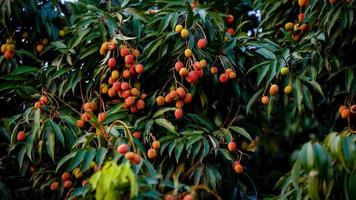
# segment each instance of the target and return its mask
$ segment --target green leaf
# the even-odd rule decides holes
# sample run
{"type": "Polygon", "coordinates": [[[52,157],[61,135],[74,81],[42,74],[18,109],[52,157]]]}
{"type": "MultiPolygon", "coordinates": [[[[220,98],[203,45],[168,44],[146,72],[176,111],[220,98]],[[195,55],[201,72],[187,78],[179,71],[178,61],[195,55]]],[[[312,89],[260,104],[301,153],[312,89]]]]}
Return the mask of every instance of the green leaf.
{"type": "Polygon", "coordinates": [[[155,119],[155,123],[160,126],[165,128],[169,131],[175,133],[176,133],[175,127],[174,126],[171,122],[166,119],[162,118],[157,118],[159,119],[155,119]]]}
{"type": "Polygon", "coordinates": [[[56,172],[58,172],[58,169],[66,162],[70,159],[74,157],[75,156],[77,152],[72,152],[68,154],[61,159],[58,163],[56,168],[56,172]]]}
{"type": "Polygon", "coordinates": [[[98,166],[101,166],[102,165],[106,155],[108,151],[106,148],[102,147],[98,149],[96,153],[96,162],[98,166]]]}
{"type": "Polygon", "coordinates": [[[75,156],[70,164],[67,169],[69,171],[71,171],[78,166],[79,166],[84,159],[86,152],[86,151],[87,150],[81,149],[77,151],[75,156]]]}
{"type": "Polygon", "coordinates": [[[87,170],[91,162],[94,158],[96,154],[96,152],[94,148],[90,148],[86,153],[85,155],[84,162],[80,170],[81,171],[83,172],[87,170]]]}
{"type": "Polygon", "coordinates": [[[22,147],[19,152],[18,155],[18,157],[19,167],[22,168],[23,160],[24,160],[24,156],[26,152],[26,146],[22,146],[22,147]]]}
{"type": "Polygon", "coordinates": [[[263,56],[267,59],[276,59],[276,58],[275,54],[271,51],[264,48],[260,48],[256,50],[257,53],[263,56]]]}
{"type": "Polygon", "coordinates": [[[164,107],[166,108],[162,108],[157,111],[153,114],[152,118],[156,118],[162,116],[164,113],[172,111],[174,111],[177,109],[174,107],[164,107]]]}
{"type": "Polygon", "coordinates": [[[184,143],[180,140],[179,139],[175,147],[175,155],[176,161],[178,164],[179,159],[184,147],[184,143]]]}
{"type": "Polygon", "coordinates": [[[262,88],[254,94],[249,101],[246,108],[246,112],[249,113],[250,113],[251,109],[251,107],[256,101],[259,97],[261,97],[262,92],[263,94],[263,88],[262,88]]]}
{"type": "Polygon", "coordinates": [[[250,135],[244,128],[236,126],[232,126],[228,129],[230,129],[235,132],[240,134],[246,138],[250,141],[252,141],[252,139],[250,135]]]}
{"type": "Polygon", "coordinates": [[[65,146],[64,137],[61,130],[57,124],[52,120],[49,120],[53,131],[54,131],[55,134],[57,139],[58,139],[63,146],[63,147],[65,146]]]}

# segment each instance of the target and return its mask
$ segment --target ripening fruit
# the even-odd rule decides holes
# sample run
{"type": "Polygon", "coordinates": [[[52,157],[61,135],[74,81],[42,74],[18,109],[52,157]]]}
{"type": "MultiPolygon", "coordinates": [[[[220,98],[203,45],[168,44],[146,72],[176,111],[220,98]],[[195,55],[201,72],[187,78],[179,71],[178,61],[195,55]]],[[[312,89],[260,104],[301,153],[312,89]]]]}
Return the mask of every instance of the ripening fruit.
{"type": "Polygon", "coordinates": [[[203,59],[199,61],[201,69],[202,68],[203,68],[207,66],[207,61],[204,59],[203,59]]]}
{"type": "Polygon", "coordinates": [[[307,32],[308,28],[308,25],[306,24],[304,24],[300,26],[300,30],[304,33],[307,32]]]}
{"type": "Polygon", "coordinates": [[[267,105],[269,102],[269,97],[267,96],[263,96],[261,102],[262,100],[262,104],[267,105]]]}
{"type": "Polygon", "coordinates": [[[217,74],[218,72],[218,68],[214,66],[212,68],[211,66],[210,72],[213,74],[217,74]]]}
{"type": "Polygon", "coordinates": [[[299,22],[303,21],[305,16],[304,13],[299,13],[298,16],[298,20],[299,22]]]}
{"type": "Polygon", "coordinates": [[[181,68],[185,67],[184,66],[183,62],[178,61],[178,62],[175,63],[175,68],[176,72],[179,72],[181,68]]]}
{"type": "Polygon", "coordinates": [[[136,49],[132,49],[134,50],[131,50],[131,54],[135,57],[138,58],[136,57],[140,56],[140,51],[136,49]]]}
{"type": "Polygon", "coordinates": [[[287,85],[284,89],[284,93],[286,94],[290,94],[292,91],[292,86],[291,85],[287,85]]]}
{"type": "Polygon", "coordinates": [[[308,0],[298,0],[298,5],[301,7],[303,7],[307,5],[308,4],[308,0]]]}
{"type": "Polygon", "coordinates": [[[42,41],[43,46],[44,45],[47,45],[48,43],[48,39],[46,38],[45,37],[42,41]]]}
{"type": "Polygon", "coordinates": [[[136,103],[136,107],[139,111],[140,110],[144,109],[145,105],[145,102],[143,100],[139,99],[136,103]]]}
{"type": "Polygon", "coordinates": [[[152,144],[152,148],[157,149],[161,148],[160,147],[160,142],[156,140],[156,142],[155,140],[152,144]]]}
{"type": "Polygon", "coordinates": [[[194,200],[194,198],[192,194],[186,194],[183,199],[184,200],[194,200]]]}
{"type": "Polygon", "coordinates": [[[171,194],[166,194],[164,198],[164,200],[175,200],[175,197],[171,194]]]}
{"type": "Polygon", "coordinates": [[[110,42],[109,41],[108,49],[111,50],[115,50],[117,46],[116,45],[115,41],[114,40],[110,42]]]}
{"type": "Polygon", "coordinates": [[[64,182],[64,187],[65,189],[69,189],[72,188],[72,181],[69,180],[64,182]]]}
{"type": "Polygon", "coordinates": [[[179,24],[180,25],[176,25],[175,30],[176,33],[181,33],[182,29],[183,31],[183,26],[179,24]]]}
{"type": "Polygon", "coordinates": [[[186,49],[184,53],[186,57],[190,57],[194,54],[193,53],[190,49],[186,49]]]}
{"type": "Polygon", "coordinates": [[[112,97],[116,96],[116,93],[114,89],[113,88],[109,88],[107,93],[108,93],[109,98],[110,97],[112,97]]]}
{"type": "Polygon", "coordinates": [[[187,93],[184,99],[184,103],[187,104],[189,104],[192,100],[192,95],[189,93],[187,93]]]}
{"type": "Polygon", "coordinates": [[[352,105],[350,109],[351,113],[356,113],[356,105],[352,105]]]}
{"type": "Polygon", "coordinates": [[[301,35],[299,34],[293,34],[292,37],[293,41],[299,41],[301,37],[301,35]]]}
{"type": "Polygon", "coordinates": [[[155,158],[157,153],[156,154],[156,150],[151,148],[151,149],[148,150],[147,153],[148,158],[153,159],[155,158]]]}
{"type": "Polygon", "coordinates": [[[1,53],[5,53],[5,52],[7,49],[7,44],[2,44],[1,49],[1,53]]]}
{"type": "Polygon", "coordinates": [[[130,71],[126,69],[126,70],[123,71],[123,77],[127,79],[127,77],[128,79],[131,75],[130,71]]]}
{"type": "Polygon", "coordinates": [[[131,88],[130,93],[132,96],[137,96],[141,93],[140,92],[137,88],[133,87],[135,88],[131,88]]]}
{"type": "Polygon", "coordinates": [[[135,153],[133,152],[128,152],[125,154],[125,158],[130,161],[133,161],[135,156],[135,153]]]}
{"type": "Polygon", "coordinates": [[[235,20],[233,15],[230,14],[226,16],[226,21],[228,24],[232,24],[234,21],[235,20]]]}
{"type": "Polygon", "coordinates": [[[66,180],[71,180],[71,176],[69,172],[64,172],[61,177],[63,182],[68,181],[66,180]]]}
{"type": "Polygon", "coordinates": [[[141,64],[137,64],[135,67],[135,71],[139,74],[143,73],[144,71],[144,66],[141,64]]]}
{"type": "Polygon", "coordinates": [[[228,75],[229,79],[236,79],[236,73],[234,72],[230,72],[228,75]]]}
{"type": "Polygon", "coordinates": [[[18,141],[21,142],[25,140],[26,138],[26,133],[23,131],[19,131],[16,138],[17,138],[18,141]]]}
{"type": "Polygon", "coordinates": [[[108,61],[108,65],[110,69],[114,68],[116,64],[116,59],[112,57],[112,59],[111,57],[108,61]]]}
{"type": "Polygon", "coordinates": [[[120,50],[120,54],[122,57],[126,57],[129,53],[129,49],[126,47],[122,47],[120,50]]]}
{"type": "Polygon", "coordinates": [[[184,67],[179,70],[179,75],[182,77],[186,77],[188,73],[188,70],[184,67]]]}
{"type": "Polygon", "coordinates": [[[135,101],[135,97],[129,96],[131,97],[126,98],[125,100],[125,104],[128,106],[134,105],[135,101]]]}
{"type": "Polygon", "coordinates": [[[349,108],[344,108],[341,113],[341,118],[344,119],[348,119],[350,115],[350,111],[349,108]]]}
{"type": "Polygon", "coordinates": [[[59,183],[56,181],[55,181],[51,183],[50,186],[50,190],[52,191],[56,191],[58,189],[59,183]]]}
{"type": "Polygon", "coordinates": [[[101,86],[101,93],[106,94],[108,93],[108,89],[109,89],[107,84],[103,83],[101,86]]]}
{"type": "Polygon", "coordinates": [[[279,89],[278,85],[274,84],[273,84],[270,86],[269,93],[272,97],[273,96],[277,95],[279,90],[279,89]]]}
{"type": "Polygon", "coordinates": [[[140,139],[141,135],[141,133],[137,131],[136,131],[132,134],[133,136],[134,137],[138,139],[140,139]]]}
{"type": "Polygon", "coordinates": [[[103,44],[102,42],[101,49],[106,52],[107,51],[108,51],[109,46],[109,42],[105,41],[103,44]]]}
{"type": "Polygon", "coordinates": [[[180,33],[181,33],[181,37],[183,38],[187,38],[189,35],[189,31],[186,29],[182,29],[180,33]]]}
{"type": "Polygon", "coordinates": [[[235,161],[237,162],[233,164],[234,166],[234,171],[239,174],[243,173],[244,170],[242,165],[241,165],[239,161],[235,161]]]}
{"type": "Polygon", "coordinates": [[[232,28],[228,28],[227,31],[227,33],[231,35],[232,37],[235,33],[235,30],[232,28]]]}
{"type": "Polygon", "coordinates": [[[84,113],[81,115],[81,119],[84,121],[87,121],[91,119],[91,115],[88,113],[84,113]]]}
{"type": "Polygon", "coordinates": [[[36,46],[36,50],[39,54],[40,53],[43,51],[44,47],[44,45],[43,44],[39,44],[37,45],[36,46]]]}
{"type": "Polygon", "coordinates": [[[135,164],[139,164],[141,161],[141,156],[137,154],[135,154],[133,160],[131,161],[135,164]]]}
{"type": "Polygon", "coordinates": [[[332,4],[336,4],[337,2],[337,0],[330,0],[331,5],[332,4]]]}
{"type": "Polygon", "coordinates": [[[343,110],[348,107],[344,106],[346,105],[341,105],[339,108],[339,114],[341,115],[343,110]]]}
{"type": "Polygon", "coordinates": [[[134,56],[132,55],[126,55],[125,58],[125,63],[128,64],[133,64],[134,62],[134,56]]]}
{"type": "Polygon", "coordinates": [[[4,54],[4,58],[7,60],[9,60],[13,58],[14,52],[7,50],[6,50],[4,54]]]}
{"type": "Polygon", "coordinates": [[[219,78],[220,83],[226,83],[228,81],[229,77],[227,74],[224,73],[220,75],[219,78]]]}
{"type": "Polygon", "coordinates": [[[176,109],[174,114],[176,119],[181,119],[183,116],[183,110],[181,109],[176,109]]]}
{"type": "Polygon", "coordinates": [[[84,111],[88,112],[92,112],[91,103],[87,103],[89,102],[85,103],[84,102],[83,107],[84,111]]]}
{"type": "Polygon", "coordinates": [[[234,141],[230,141],[228,145],[229,152],[230,151],[236,151],[237,150],[237,146],[235,142],[234,141]]]}
{"type": "Polygon", "coordinates": [[[280,74],[283,76],[287,75],[289,72],[289,68],[287,67],[282,67],[280,71],[280,74]]]}
{"type": "Polygon", "coordinates": [[[121,85],[121,90],[128,90],[130,87],[129,83],[127,82],[122,82],[121,85]]]}
{"type": "Polygon", "coordinates": [[[178,95],[177,91],[173,90],[167,95],[172,99],[175,99],[178,95]]]}
{"type": "Polygon", "coordinates": [[[82,120],[80,119],[76,121],[76,125],[78,128],[82,128],[83,127],[85,122],[82,120]]]}
{"type": "Polygon", "coordinates": [[[159,106],[163,106],[165,102],[165,98],[162,96],[158,96],[156,99],[156,101],[158,105],[159,106]]]}
{"type": "Polygon", "coordinates": [[[200,49],[204,49],[205,48],[207,44],[207,40],[205,39],[199,39],[197,43],[197,47],[200,49]]]}
{"type": "Polygon", "coordinates": [[[59,36],[62,37],[66,36],[65,35],[65,31],[64,30],[60,30],[59,32],[59,36]]]}
{"type": "Polygon", "coordinates": [[[6,50],[10,51],[14,51],[15,49],[15,45],[13,44],[7,44],[6,49],[6,50]]]}
{"type": "Polygon", "coordinates": [[[122,144],[117,147],[117,152],[121,154],[126,154],[128,150],[128,145],[126,144],[122,144]]]}
{"type": "Polygon", "coordinates": [[[36,109],[40,108],[41,104],[38,100],[36,103],[35,101],[34,108],[36,109]]]}
{"type": "Polygon", "coordinates": [[[294,26],[294,23],[290,22],[289,22],[285,24],[285,29],[288,31],[293,30],[294,26]]]}
{"type": "Polygon", "coordinates": [[[111,73],[111,77],[115,80],[117,80],[119,77],[119,72],[117,70],[113,70],[111,73]]]}
{"type": "Polygon", "coordinates": [[[186,96],[186,92],[184,88],[182,87],[178,87],[177,90],[176,89],[179,98],[184,98],[186,96]]]}
{"type": "Polygon", "coordinates": [[[102,112],[98,114],[98,122],[101,123],[104,121],[106,117],[106,113],[104,112],[102,112]]]}

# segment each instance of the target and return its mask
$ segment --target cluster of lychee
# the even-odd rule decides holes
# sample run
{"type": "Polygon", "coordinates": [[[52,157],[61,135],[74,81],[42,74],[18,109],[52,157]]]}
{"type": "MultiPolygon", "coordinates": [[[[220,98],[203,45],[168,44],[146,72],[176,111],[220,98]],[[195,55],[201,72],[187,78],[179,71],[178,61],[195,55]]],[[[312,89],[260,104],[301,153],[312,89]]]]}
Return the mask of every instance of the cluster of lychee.
{"type": "Polygon", "coordinates": [[[187,200],[194,200],[195,198],[195,197],[194,193],[188,193],[184,194],[181,194],[176,196],[172,194],[167,194],[164,196],[164,200],[180,200],[178,199],[187,200]]]}
{"type": "MultiPolygon", "coordinates": [[[[233,24],[235,20],[234,16],[231,14],[230,14],[226,16],[226,22],[228,26],[234,25],[233,24]]],[[[228,27],[230,28],[227,28],[227,33],[231,35],[232,37],[235,33],[235,31],[232,27],[228,27]]]]}
{"type": "Polygon", "coordinates": [[[4,54],[4,58],[7,60],[8,60],[12,59],[14,55],[15,45],[15,40],[14,42],[11,38],[7,38],[9,39],[6,39],[6,43],[1,45],[1,53],[4,54]]]}
{"type": "Polygon", "coordinates": [[[38,109],[42,106],[46,105],[48,102],[48,98],[44,95],[42,95],[39,99],[39,100],[35,102],[34,107],[36,109],[38,109]]]}
{"type": "Polygon", "coordinates": [[[117,152],[120,154],[125,155],[125,158],[132,163],[137,165],[138,163],[139,165],[142,159],[141,156],[137,153],[130,151],[129,150],[129,146],[126,144],[122,144],[117,147],[117,152]]]}
{"type": "Polygon", "coordinates": [[[342,119],[348,119],[352,116],[350,115],[354,115],[356,118],[356,105],[349,106],[345,105],[341,105],[339,108],[339,113],[342,119]]]}
{"type": "MultiPolygon", "coordinates": [[[[240,174],[243,173],[243,167],[240,162],[241,161],[234,161],[232,165],[232,167],[236,173],[240,174]]],[[[238,151],[237,150],[237,145],[235,141],[234,140],[233,138],[228,144],[228,150],[232,152],[238,151]]]]}
{"type": "MultiPolygon", "coordinates": [[[[232,80],[236,79],[236,72],[232,69],[234,68],[229,68],[225,69],[224,73],[220,74],[219,79],[220,83],[224,84],[228,82],[228,80],[232,80]]],[[[214,66],[210,68],[212,69],[210,70],[212,74],[214,74],[218,73],[218,68],[214,66]]]]}
{"type": "Polygon", "coordinates": [[[37,42],[36,46],[36,50],[38,53],[42,53],[45,47],[48,43],[48,39],[46,38],[42,39],[41,41],[37,42]]]}
{"type": "MultiPolygon", "coordinates": [[[[269,95],[272,96],[276,96],[278,94],[279,90],[279,86],[276,84],[272,84],[269,89],[269,95]]],[[[289,84],[285,86],[283,92],[287,95],[291,93],[292,91],[292,86],[293,85],[289,84]]],[[[280,75],[282,76],[286,76],[289,72],[289,68],[287,67],[282,67],[280,71],[280,75]]],[[[266,105],[269,104],[270,99],[269,98],[268,96],[264,95],[261,99],[262,104],[266,105]]]]}
{"type": "MultiPolygon", "coordinates": [[[[118,96],[120,98],[124,99],[124,108],[129,108],[132,113],[136,113],[140,110],[144,109],[145,105],[144,99],[147,97],[147,94],[141,92],[140,89],[141,86],[139,82],[135,82],[132,86],[131,81],[144,72],[144,67],[141,63],[137,63],[136,58],[141,54],[137,49],[129,48],[124,45],[120,45],[119,50],[120,57],[118,59],[123,61],[122,66],[119,66],[117,60],[114,56],[109,58],[107,64],[112,71],[107,83],[101,83],[101,93],[106,94],[110,97],[118,96]]],[[[117,49],[117,45],[114,39],[113,41],[103,43],[100,49],[100,54],[103,55],[107,54],[109,52],[113,54],[117,49]]]]}
{"type": "MultiPolygon", "coordinates": [[[[79,118],[76,122],[76,126],[79,128],[85,127],[83,126],[86,124],[84,123],[89,121],[95,113],[94,112],[98,109],[97,102],[93,101],[94,102],[87,102],[82,105],[83,111],[84,111],[81,115],[80,120],[79,118]]],[[[102,123],[105,119],[106,117],[106,113],[104,112],[99,112],[97,116],[98,123],[102,123]]]]}
{"type": "Polygon", "coordinates": [[[176,109],[174,113],[176,119],[181,119],[183,116],[183,111],[182,109],[185,104],[189,104],[192,100],[192,95],[186,91],[187,90],[182,87],[179,87],[176,89],[173,88],[170,92],[165,95],[167,96],[159,96],[156,98],[156,102],[158,106],[162,106],[166,104],[171,104],[169,103],[175,102],[175,105],[176,109]]]}
{"type": "MultiPolygon", "coordinates": [[[[178,60],[175,64],[175,68],[176,72],[178,72],[181,77],[185,77],[186,81],[191,84],[196,84],[199,78],[202,78],[204,74],[203,68],[207,67],[207,63],[205,59],[203,59],[199,61],[195,59],[193,52],[191,49],[187,48],[186,50],[185,48],[184,54],[187,59],[185,64],[182,62],[178,60]]],[[[181,37],[185,39],[189,37],[189,30],[185,28],[184,29],[182,25],[177,25],[175,28],[176,33],[180,33],[181,37]]],[[[199,49],[203,49],[207,46],[207,42],[206,38],[202,38],[197,41],[197,46],[199,49]]]]}
{"type": "Polygon", "coordinates": [[[286,23],[284,28],[288,31],[292,33],[292,39],[295,41],[299,41],[302,35],[306,33],[307,32],[309,27],[308,26],[306,23],[303,23],[305,15],[304,14],[302,11],[309,3],[309,0],[298,0],[298,4],[300,8],[300,12],[297,17],[297,23],[290,22],[286,23]]]}

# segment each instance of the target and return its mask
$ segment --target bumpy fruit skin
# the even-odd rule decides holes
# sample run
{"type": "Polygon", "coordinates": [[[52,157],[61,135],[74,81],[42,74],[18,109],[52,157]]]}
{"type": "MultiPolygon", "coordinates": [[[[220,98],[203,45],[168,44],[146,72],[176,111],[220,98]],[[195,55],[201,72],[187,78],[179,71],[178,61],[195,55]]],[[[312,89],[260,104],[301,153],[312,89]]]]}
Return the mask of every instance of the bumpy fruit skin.
{"type": "Polygon", "coordinates": [[[299,13],[298,16],[298,21],[301,22],[303,21],[305,16],[304,13],[299,13]]]}
{"type": "Polygon", "coordinates": [[[288,31],[293,30],[294,26],[294,23],[290,22],[289,22],[285,24],[285,29],[288,31]]]}
{"type": "Polygon", "coordinates": [[[39,109],[41,105],[41,104],[38,100],[36,103],[35,101],[34,107],[35,109],[39,109]]]}
{"type": "Polygon", "coordinates": [[[70,180],[71,180],[72,177],[71,176],[69,172],[64,172],[61,177],[63,182],[70,180]]]}
{"type": "Polygon", "coordinates": [[[76,121],[76,125],[78,128],[82,128],[83,127],[85,122],[82,120],[80,119],[76,121]]]}
{"type": "Polygon", "coordinates": [[[278,85],[274,84],[273,84],[270,86],[269,93],[272,97],[273,96],[277,95],[279,90],[279,89],[278,85]]]}
{"type": "Polygon", "coordinates": [[[64,182],[64,187],[65,189],[69,189],[72,188],[73,184],[72,185],[72,181],[69,180],[64,182]]]}
{"type": "Polygon", "coordinates": [[[184,67],[179,70],[179,75],[182,77],[186,77],[188,73],[188,70],[184,67]]]}
{"type": "Polygon", "coordinates": [[[205,68],[207,65],[207,61],[204,59],[203,59],[199,61],[201,68],[205,68]]]}
{"type": "Polygon", "coordinates": [[[56,181],[55,181],[51,183],[50,186],[50,190],[52,191],[56,191],[58,189],[59,183],[56,181]]]}
{"type": "Polygon", "coordinates": [[[263,103],[261,104],[267,105],[269,102],[269,97],[267,96],[263,96],[261,102],[263,103]]]}
{"type": "Polygon", "coordinates": [[[194,200],[194,198],[192,194],[188,194],[184,196],[183,200],[194,200]]]}
{"type": "Polygon", "coordinates": [[[105,112],[101,112],[100,114],[99,112],[98,118],[98,122],[101,123],[105,120],[106,116],[106,113],[105,112]]]}
{"type": "Polygon", "coordinates": [[[289,71],[288,67],[282,67],[280,71],[280,74],[283,76],[287,75],[289,72],[289,71]]]}
{"type": "Polygon", "coordinates": [[[133,152],[128,152],[125,154],[125,158],[130,161],[133,161],[135,156],[135,153],[133,152]]]}
{"type": "Polygon", "coordinates": [[[183,38],[187,38],[189,35],[189,31],[186,29],[181,29],[183,30],[179,33],[181,33],[181,37],[183,38]]]}
{"type": "Polygon", "coordinates": [[[137,131],[136,131],[132,134],[133,136],[134,137],[138,139],[140,139],[141,135],[141,133],[137,131]]]}
{"type": "Polygon", "coordinates": [[[47,97],[42,95],[39,100],[39,102],[43,105],[47,104],[48,102],[48,101],[47,97]]]}
{"type": "Polygon", "coordinates": [[[181,25],[176,25],[175,30],[176,33],[181,33],[182,29],[183,31],[183,26],[181,25]]]}
{"type": "Polygon", "coordinates": [[[175,200],[175,197],[171,194],[166,194],[164,198],[164,200],[175,200]]]}
{"type": "Polygon", "coordinates": [[[185,67],[184,66],[183,62],[178,61],[178,62],[175,63],[175,68],[176,72],[179,72],[181,68],[185,67]]]}
{"type": "Polygon", "coordinates": [[[350,109],[351,114],[352,113],[356,113],[356,105],[352,105],[350,109]]]}
{"type": "Polygon", "coordinates": [[[174,114],[176,119],[181,119],[183,116],[183,110],[181,109],[176,109],[174,114]]]}
{"type": "Polygon", "coordinates": [[[4,58],[7,60],[8,60],[12,59],[14,54],[13,51],[6,50],[4,54],[4,58]]]}
{"type": "Polygon", "coordinates": [[[43,44],[39,44],[37,45],[36,46],[36,50],[39,54],[40,53],[43,51],[44,47],[44,45],[43,44]]]}
{"type": "Polygon", "coordinates": [[[108,93],[108,89],[109,89],[107,84],[102,84],[101,87],[101,93],[106,94],[108,93]]]}
{"type": "Polygon", "coordinates": [[[154,141],[152,144],[152,148],[157,149],[161,148],[160,147],[160,142],[158,141],[154,141]]]}
{"type": "Polygon", "coordinates": [[[125,56],[125,63],[128,64],[133,64],[134,62],[134,56],[132,55],[129,55],[125,56]]]}
{"type": "Polygon", "coordinates": [[[244,170],[242,165],[241,165],[239,161],[235,161],[233,165],[234,171],[238,174],[244,173],[243,172],[244,170]]]}
{"type": "Polygon", "coordinates": [[[126,154],[128,150],[128,145],[126,144],[122,144],[117,147],[117,152],[121,154],[126,154]]]}
{"type": "Polygon", "coordinates": [[[5,53],[5,52],[7,49],[7,44],[2,44],[1,47],[1,53],[5,53]]]}
{"type": "Polygon", "coordinates": [[[197,43],[197,47],[200,49],[204,49],[205,48],[207,44],[207,40],[205,39],[199,39],[197,43]]]}
{"type": "Polygon", "coordinates": [[[186,92],[184,88],[180,87],[178,87],[176,91],[177,91],[177,94],[179,98],[184,98],[186,96],[186,92]]]}
{"type": "Polygon", "coordinates": [[[156,150],[151,148],[151,149],[148,150],[147,153],[148,158],[153,159],[155,158],[157,153],[156,150]]]}
{"type": "Polygon", "coordinates": [[[139,164],[141,161],[142,160],[140,155],[136,154],[134,155],[134,159],[131,161],[135,164],[139,164]]]}
{"type": "Polygon", "coordinates": [[[308,0],[298,0],[298,5],[301,7],[303,7],[307,5],[308,4],[308,0]]]}
{"type": "Polygon", "coordinates": [[[158,96],[156,99],[157,105],[159,106],[163,106],[165,102],[165,98],[162,96],[158,96]]]}
{"type": "Polygon", "coordinates": [[[136,107],[139,111],[140,110],[144,109],[145,105],[145,102],[143,100],[139,99],[139,101],[138,99],[136,103],[136,107]]]}
{"type": "Polygon", "coordinates": [[[226,16],[226,21],[229,25],[230,24],[234,23],[235,20],[233,15],[230,14],[226,16]]]}
{"type": "Polygon", "coordinates": [[[65,31],[64,30],[60,30],[59,32],[59,36],[62,37],[66,36],[65,35],[65,31]]]}
{"type": "Polygon", "coordinates": [[[184,101],[185,104],[189,104],[192,100],[193,97],[192,96],[190,93],[187,93],[183,101],[184,101]]]}
{"type": "Polygon", "coordinates": [[[190,57],[194,54],[193,53],[190,49],[186,49],[184,53],[186,57],[190,57]]]}
{"type": "Polygon", "coordinates": [[[118,79],[120,74],[119,73],[117,70],[113,70],[111,74],[111,77],[115,80],[117,80],[118,79]]]}
{"type": "Polygon", "coordinates": [[[232,37],[235,33],[235,30],[232,28],[228,28],[227,31],[227,33],[231,35],[232,37]]]}
{"type": "Polygon", "coordinates": [[[346,105],[342,105],[338,108],[340,109],[338,110],[340,115],[341,115],[343,110],[348,107],[344,106],[346,105]]]}
{"type": "Polygon", "coordinates": [[[7,44],[6,49],[6,50],[10,51],[14,51],[15,49],[15,45],[13,44],[7,44]]]}
{"type": "Polygon", "coordinates": [[[138,74],[142,74],[144,71],[144,66],[142,64],[138,64],[135,66],[135,70],[138,74]]]}
{"type": "Polygon", "coordinates": [[[348,119],[349,118],[351,113],[349,109],[350,108],[344,108],[341,113],[341,118],[344,119],[348,119]]]}
{"type": "Polygon", "coordinates": [[[230,72],[228,75],[229,79],[236,79],[236,75],[237,76],[235,72],[230,72]]]}
{"type": "Polygon", "coordinates": [[[113,69],[115,67],[116,63],[116,59],[112,57],[112,59],[111,57],[108,61],[108,65],[110,69],[113,69]]]}
{"type": "Polygon", "coordinates": [[[17,140],[20,142],[24,141],[26,138],[26,133],[23,131],[19,131],[17,135],[17,140]]]}
{"type": "Polygon", "coordinates": [[[284,89],[284,93],[286,94],[290,94],[292,91],[292,86],[291,85],[287,85],[284,89]]]}
{"type": "Polygon", "coordinates": [[[304,33],[308,31],[308,25],[306,24],[304,24],[300,26],[300,30],[304,33]]]}
{"type": "Polygon", "coordinates": [[[220,83],[226,83],[227,82],[229,78],[227,74],[223,73],[225,74],[221,74],[219,78],[220,83]]]}
{"type": "Polygon", "coordinates": [[[292,37],[293,41],[299,41],[301,37],[301,35],[299,34],[293,34],[292,37]]]}
{"type": "Polygon", "coordinates": [[[120,50],[120,55],[123,57],[127,56],[129,53],[129,49],[126,47],[122,47],[120,50]]]}
{"type": "Polygon", "coordinates": [[[218,72],[218,68],[214,66],[212,68],[211,66],[210,72],[213,74],[217,74],[218,72]]]}
{"type": "Polygon", "coordinates": [[[230,141],[228,145],[229,152],[230,151],[236,151],[237,150],[237,146],[235,142],[234,141],[230,141]]]}

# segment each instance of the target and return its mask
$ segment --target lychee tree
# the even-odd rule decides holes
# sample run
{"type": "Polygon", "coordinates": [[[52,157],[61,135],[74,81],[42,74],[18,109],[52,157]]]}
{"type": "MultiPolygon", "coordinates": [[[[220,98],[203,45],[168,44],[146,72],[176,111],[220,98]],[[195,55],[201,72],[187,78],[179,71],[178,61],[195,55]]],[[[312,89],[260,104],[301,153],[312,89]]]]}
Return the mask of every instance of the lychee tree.
{"type": "Polygon", "coordinates": [[[29,198],[144,199],[256,199],[278,195],[283,198],[352,198],[354,167],[355,99],[355,62],[351,59],[355,40],[354,1],[239,1],[195,1],[99,1],[84,0],[72,3],[55,1],[2,1],[1,52],[0,66],[1,76],[0,93],[3,100],[2,121],[0,125],[2,157],[0,187],[9,198],[29,198]],[[291,153],[300,147],[297,159],[291,153]],[[280,190],[271,190],[275,182],[280,190]],[[291,169],[291,173],[276,181],[291,169]],[[293,158],[294,164],[287,161],[293,158]]]}

